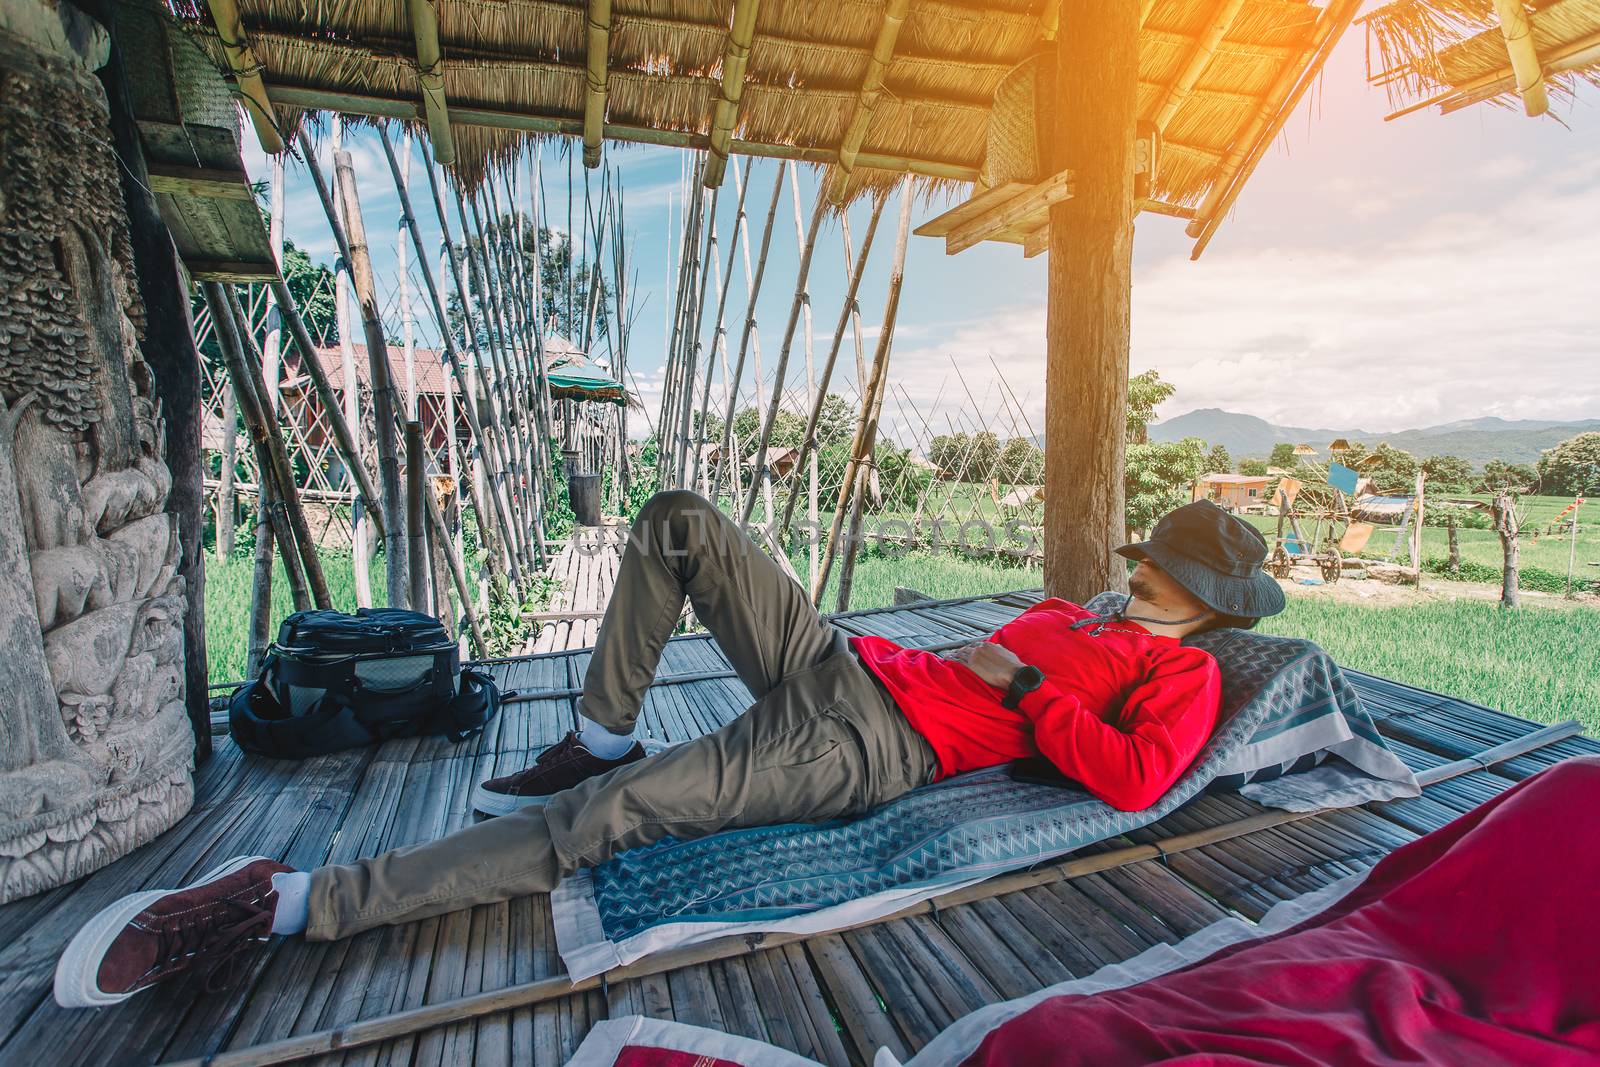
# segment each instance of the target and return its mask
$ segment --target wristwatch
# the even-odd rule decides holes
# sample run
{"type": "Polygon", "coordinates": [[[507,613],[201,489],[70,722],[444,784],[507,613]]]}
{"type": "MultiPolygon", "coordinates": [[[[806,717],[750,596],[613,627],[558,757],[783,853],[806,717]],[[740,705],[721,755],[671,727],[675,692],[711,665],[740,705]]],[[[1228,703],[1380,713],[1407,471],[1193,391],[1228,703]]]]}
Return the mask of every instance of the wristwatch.
{"type": "Polygon", "coordinates": [[[1038,689],[1044,682],[1045,676],[1038,668],[1030,665],[1024,665],[1015,672],[1002,701],[1002,706],[1008,709],[1016,709],[1026,695],[1038,689]]]}

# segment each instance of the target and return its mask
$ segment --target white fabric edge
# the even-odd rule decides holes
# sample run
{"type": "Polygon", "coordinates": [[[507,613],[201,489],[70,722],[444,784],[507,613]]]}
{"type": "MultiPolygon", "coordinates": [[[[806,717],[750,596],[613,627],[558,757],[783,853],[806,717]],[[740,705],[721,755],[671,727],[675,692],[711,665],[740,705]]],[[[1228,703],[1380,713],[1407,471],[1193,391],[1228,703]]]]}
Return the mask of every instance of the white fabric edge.
{"type": "Polygon", "coordinates": [[[1254,925],[1236,917],[1220,920],[1174,944],[1159,944],[1125,961],[1105,966],[1086,977],[1065,981],[1023,997],[982,1007],[953,1022],[904,1064],[886,1048],[879,1048],[872,1067],[938,1067],[961,1062],[973,1053],[989,1032],[1045,1000],[1062,995],[1088,995],[1122,988],[1156,978],[1196,962],[1230,945],[1277,934],[1335,905],[1365,881],[1368,871],[1347,877],[1311,893],[1275,905],[1254,925]]]}
{"type": "Polygon", "coordinates": [[[1266,740],[1246,744],[1228,760],[1217,768],[1217,777],[1260,770],[1264,767],[1281,765],[1303,755],[1331,749],[1356,738],[1344,712],[1334,712],[1285,730],[1266,740]]]}
{"type": "Polygon", "coordinates": [[[705,1028],[672,1021],[633,1015],[596,1023],[565,1067],[612,1067],[624,1048],[630,1045],[642,1045],[738,1062],[746,1067],[819,1067],[817,1062],[770,1044],[705,1028]]]}
{"type": "Polygon", "coordinates": [[[1329,762],[1310,770],[1244,786],[1238,792],[1245,798],[1265,806],[1295,812],[1308,812],[1331,808],[1353,807],[1376,801],[1385,801],[1420,796],[1422,790],[1414,775],[1405,780],[1373,776],[1347,764],[1342,765],[1329,762]]]}
{"type": "Polygon", "coordinates": [[[990,873],[945,884],[882,892],[780,920],[753,920],[741,922],[684,922],[658,925],[615,943],[607,939],[594,901],[591,878],[585,870],[563,881],[551,896],[558,951],[572,981],[581,981],[668,948],[683,947],[732,935],[747,935],[755,947],[766,933],[818,934],[860,925],[912,905],[986,880],[994,875],[990,873]]]}

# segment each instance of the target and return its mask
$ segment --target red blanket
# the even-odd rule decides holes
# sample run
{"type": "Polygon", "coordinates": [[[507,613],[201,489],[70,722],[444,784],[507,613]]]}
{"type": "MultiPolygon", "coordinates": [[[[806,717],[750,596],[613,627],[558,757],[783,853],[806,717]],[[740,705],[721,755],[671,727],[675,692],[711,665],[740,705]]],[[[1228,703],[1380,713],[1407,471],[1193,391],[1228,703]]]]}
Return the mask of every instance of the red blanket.
{"type": "Polygon", "coordinates": [[[1313,1065],[1317,1064],[1600,1065],[1600,757],[1563,762],[1381,861],[1361,886],[1326,911],[1276,936],[1235,945],[1185,968],[1141,984],[1090,996],[1064,995],[1047,1000],[996,1028],[964,1063],[1006,1067],[1151,1063],[1313,1065]]]}

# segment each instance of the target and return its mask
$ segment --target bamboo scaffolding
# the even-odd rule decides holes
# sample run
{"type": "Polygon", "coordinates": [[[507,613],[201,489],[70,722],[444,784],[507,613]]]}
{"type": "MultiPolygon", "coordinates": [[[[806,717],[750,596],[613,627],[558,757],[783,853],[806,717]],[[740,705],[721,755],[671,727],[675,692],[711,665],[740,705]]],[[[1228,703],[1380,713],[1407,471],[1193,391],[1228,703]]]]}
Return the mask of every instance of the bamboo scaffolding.
{"type": "MultiPolygon", "coordinates": [[[[876,437],[886,385],[888,365],[904,276],[905,258],[910,226],[911,189],[909,179],[902,183],[899,227],[888,287],[885,310],[867,392],[863,399],[862,412],[851,462],[847,467],[841,490],[840,508],[842,512],[853,481],[855,485],[850,507],[850,523],[838,595],[839,611],[848,610],[856,557],[859,550],[864,501],[875,462],[876,437]]],[[[819,603],[827,581],[840,529],[840,512],[836,510],[823,562],[813,588],[813,603],[819,603]]]]}
{"type": "MultiPolygon", "coordinates": [[[[811,218],[802,247],[795,292],[776,369],[772,395],[761,430],[752,471],[752,483],[740,516],[741,524],[747,524],[754,509],[758,486],[766,479],[766,459],[772,431],[781,403],[783,387],[793,340],[805,298],[806,286],[820,226],[827,208],[826,189],[819,189],[811,218]]],[[[769,525],[772,518],[769,507],[766,518],[769,525]]]]}
{"type": "MultiPolygon", "coordinates": [[[[395,187],[416,254],[429,301],[445,358],[464,399],[461,406],[467,417],[467,430],[491,480],[484,493],[492,503],[486,508],[468,478],[467,489],[479,524],[500,544],[488,554],[492,567],[508,575],[514,589],[522,590],[523,576],[510,534],[512,524],[498,485],[504,485],[504,468],[478,417],[477,393],[462,363],[461,354],[450,330],[450,321],[429,261],[416,214],[411,208],[411,191],[400,179],[400,170],[387,131],[379,127],[378,134],[395,180],[395,187]]],[[[455,254],[432,166],[426,166],[427,178],[434,196],[443,242],[452,262],[455,254]]],[[[462,317],[466,318],[467,332],[472,337],[470,310],[462,295],[462,317]]],[[[450,424],[450,441],[454,444],[454,424],[450,424]]]]}
{"type": "MultiPolygon", "coordinates": [[[[849,271],[847,289],[835,331],[823,367],[802,443],[798,462],[802,462],[817,449],[816,435],[828,387],[831,381],[847,326],[853,314],[859,320],[858,291],[886,200],[878,199],[874,203],[862,245],[849,271]]],[[[782,539],[787,542],[795,505],[795,497],[792,493],[786,503],[780,529],[782,539]]],[[[863,377],[858,371],[858,382],[863,377]]]]}
{"type": "MultiPolygon", "coordinates": [[[[737,201],[734,226],[729,241],[727,270],[723,276],[713,275],[716,285],[717,310],[713,323],[712,355],[721,354],[725,382],[727,373],[725,334],[726,303],[732,286],[732,277],[736,262],[741,229],[745,219],[745,200],[748,190],[750,167],[747,163],[742,181],[735,170],[737,201]]],[[[706,362],[706,373],[700,401],[701,418],[698,425],[693,446],[693,465],[688,484],[695,486],[699,484],[711,387],[716,362],[709,357],[706,362]]]]}
{"type": "Polygon", "coordinates": [[[301,560],[284,504],[272,490],[282,487],[267,440],[275,425],[264,416],[262,402],[250,373],[238,322],[233,316],[228,294],[221,282],[203,282],[203,292],[210,308],[218,340],[256,459],[263,484],[269,488],[259,494],[259,503],[279,546],[296,611],[312,607],[301,568],[301,560]]]}
{"type": "Polygon", "coordinates": [[[525,405],[532,413],[531,450],[530,459],[534,472],[528,487],[533,506],[534,535],[530,540],[540,567],[549,564],[543,546],[543,536],[546,526],[546,493],[552,462],[549,452],[550,422],[547,375],[542,332],[538,320],[537,278],[542,266],[538,253],[536,216],[528,216],[534,228],[535,244],[531,257],[524,242],[521,218],[517,208],[517,198],[511,184],[511,173],[503,172],[512,223],[511,255],[515,268],[511,274],[517,296],[514,307],[524,339],[518,370],[525,405]],[[531,258],[532,270],[527,269],[531,258]]]}
{"type": "Polygon", "coordinates": [[[406,608],[409,589],[408,562],[402,547],[405,528],[397,446],[394,431],[396,403],[389,372],[388,345],[380,315],[375,280],[368,250],[352,158],[347,150],[335,152],[335,174],[344,215],[338,221],[345,233],[344,245],[349,249],[351,278],[361,312],[369,366],[376,453],[385,530],[397,535],[386,555],[386,582],[389,607],[406,608]]]}
{"type": "Polygon", "coordinates": [[[720,195],[720,185],[712,189],[706,242],[700,265],[700,279],[696,290],[695,311],[692,328],[685,340],[685,360],[682,373],[682,397],[674,485],[687,486],[688,460],[696,372],[702,348],[701,333],[709,287],[709,281],[718,261],[716,213],[720,195]]]}
{"type": "Polygon", "coordinates": [[[699,188],[700,161],[695,171],[696,179],[691,185],[693,199],[684,221],[683,250],[679,263],[679,279],[673,328],[669,344],[666,383],[659,423],[661,435],[658,450],[659,481],[665,487],[675,484],[677,451],[678,411],[684,383],[683,375],[689,337],[690,308],[695,300],[694,284],[698,273],[699,236],[703,222],[705,197],[699,188]]]}
{"type": "MultiPolygon", "coordinates": [[[[170,1062],[166,1067],[264,1067],[361,1047],[439,1027],[556,1000],[576,993],[804,941],[817,935],[810,932],[765,932],[753,935],[737,935],[663,951],[577,982],[561,975],[482,992],[246,1048],[220,1051],[201,1058],[170,1062]]],[[[1146,843],[1127,845],[1088,855],[1075,854],[1021,870],[1001,874],[845,928],[859,930],[918,915],[932,915],[965,904],[1070,881],[1107,871],[1154,861],[1328,814],[1331,810],[1293,811],[1270,809],[1194,831],[1178,833],[1146,843]]],[[[1572,721],[1535,730],[1470,757],[1419,772],[1418,781],[1426,788],[1491,766],[1581,734],[1582,724],[1572,721]]]]}
{"type": "MultiPolygon", "coordinates": [[[[235,328],[233,339],[241,361],[237,370],[244,375],[244,385],[234,378],[235,392],[242,402],[248,425],[253,420],[260,427],[251,434],[260,433],[269,465],[264,471],[269,471],[274,484],[274,501],[284,512],[291,538],[280,537],[280,541],[295,548],[315,607],[322,609],[331,608],[331,598],[318,553],[302,508],[293,469],[275,412],[266,402],[259,351],[248,328],[248,320],[231,286],[218,284],[235,328]]],[[[222,332],[218,338],[226,341],[227,333],[222,332]]],[[[230,378],[235,369],[230,358],[230,378]]]]}
{"type": "Polygon", "coordinates": [[[763,230],[760,253],[752,276],[749,253],[750,241],[746,232],[743,243],[743,253],[748,299],[739,351],[727,400],[727,408],[724,421],[724,441],[719,457],[717,470],[712,479],[712,491],[717,493],[723,467],[730,464],[730,501],[736,504],[742,494],[739,486],[742,450],[736,447],[733,432],[733,422],[748,352],[754,352],[754,374],[758,396],[762,380],[757,332],[756,305],[763,284],[776,215],[788,167],[787,162],[780,162],[776,176],[763,230]]]}

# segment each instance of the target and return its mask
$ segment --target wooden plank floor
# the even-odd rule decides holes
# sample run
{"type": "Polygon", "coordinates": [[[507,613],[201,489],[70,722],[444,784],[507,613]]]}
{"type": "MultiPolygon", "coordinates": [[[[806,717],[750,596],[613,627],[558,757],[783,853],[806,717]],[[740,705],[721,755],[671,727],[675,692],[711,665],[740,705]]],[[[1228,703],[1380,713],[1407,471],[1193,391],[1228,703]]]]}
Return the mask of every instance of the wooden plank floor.
{"type": "MultiPolygon", "coordinates": [[[[61,1012],[48,997],[51,972],[62,945],[88,915],[116,897],[142,887],[174,885],[236,853],[269,854],[303,868],[429,839],[468,822],[469,789],[481,778],[522,767],[573,723],[573,700],[566,695],[511,704],[483,736],[459,747],[442,740],[409,740],[299,763],[246,759],[224,738],[199,776],[196,810],[171,831],[126,859],[66,887],[0,909],[0,1063],[142,1064],[235,1048],[560,973],[547,897],[528,898],[322,944],[280,939],[243,961],[235,980],[216,995],[182,983],[100,1011],[61,1012]]],[[[1594,741],[1582,737],[1431,787],[1422,798],[1328,814],[1189,852],[867,928],[836,933],[658,975],[328,1058],[362,1064],[559,1065],[598,1019],[634,1013],[679,1020],[767,1040],[830,1064],[867,1063],[880,1044],[904,1056],[977,1005],[1023,994],[1184,936],[1229,913],[1256,919],[1272,905],[1369,866],[1391,849],[1429,831],[1553,761],[1600,750],[1594,741]]],[[[1359,676],[1362,692],[1405,758],[1417,768],[1448,762],[1535,728],[1522,720],[1359,676]]],[[[737,715],[748,699],[713,641],[693,634],[668,643],[662,675],[645,708],[643,731],[668,740],[693,737],[737,715]]],[[[853,613],[835,620],[850,631],[883,633],[911,645],[986,633],[1015,616],[1033,596],[1009,596],[853,613]]],[[[493,668],[508,689],[569,691],[578,685],[589,653],[571,650],[498,662],[493,668]]],[[[1147,842],[1259,811],[1238,796],[1208,796],[1132,837],[1147,842]]]]}
{"type": "Polygon", "coordinates": [[[600,620],[597,613],[603,612],[614,584],[627,532],[626,525],[610,524],[598,527],[575,526],[571,537],[550,562],[549,573],[560,585],[545,614],[572,613],[574,618],[545,620],[522,651],[530,654],[593,646],[597,637],[600,620]]]}

